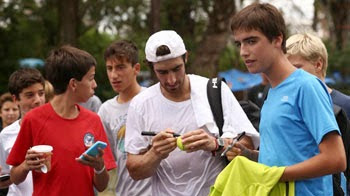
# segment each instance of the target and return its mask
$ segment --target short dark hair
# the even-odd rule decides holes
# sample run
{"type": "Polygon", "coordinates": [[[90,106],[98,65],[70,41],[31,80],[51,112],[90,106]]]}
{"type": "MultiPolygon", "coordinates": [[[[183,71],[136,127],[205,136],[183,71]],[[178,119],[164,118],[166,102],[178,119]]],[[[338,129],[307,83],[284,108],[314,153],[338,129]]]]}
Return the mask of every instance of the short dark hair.
{"type": "Polygon", "coordinates": [[[160,56],[164,56],[171,53],[169,47],[165,45],[162,45],[158,47],[156,51],[156,55],[157,57],[160,56]]]}
{"type": "Polygon", "coordinates": [[[233,33],[238,30],[248,30],[246,31],[255,30],[259,31],[262,33],[271,41],[278,36],[283,35],[282,48],[283,52],[286,53],[286,27],[285,22],[282,15],[277,8],[267,3],[253,3],[243,9],[233,16],[231,23],[231,29],[233,33]]]}
{"type": "Polygon", "coordinates": [[[0,109],[1,109],[4,103],[7,102],[13,102],[13,100],[11,94],[8,92],[5,93],[0,96],[0,109]]]}
{"type": "Polygon", "coordinates": [[[79,81],[81,81],[83,77],[90,69],[92,67],[97,65],[95,58],[87,52],[71,46],[66,45],[56,49],[52,50],[45,63],[45,70],[48,81],[52,84],[54,88],[55,94],[61,94],[65,92],[69,83],[69,81],[73,78],[79,81]]]}
{"type": "Polygon", "coordinates": [[[132,64],[132,66],[133,66],[138,63],[139,63],[138,53],[138,49],[136,45],[132,42],[127,40],[121,40],[113,43],[108,46],[104,53],[104,60],[106,61],[111,58],[115,58],[119,60],[125,59],[126,60],[132,64]]]}
{"type": "Polygon", "coordinates": [[[24,89],[33,85],[37,83],[43,84],[43,88],[45,85],[45,80],[39,70],[32,68],[19,68],[21,69],[17,70],[10,75],[9,80],[8,87],[9,91],[13,96],[14,94],[17,99],[20,99],[19,95],[22,91],[24,89]]]}

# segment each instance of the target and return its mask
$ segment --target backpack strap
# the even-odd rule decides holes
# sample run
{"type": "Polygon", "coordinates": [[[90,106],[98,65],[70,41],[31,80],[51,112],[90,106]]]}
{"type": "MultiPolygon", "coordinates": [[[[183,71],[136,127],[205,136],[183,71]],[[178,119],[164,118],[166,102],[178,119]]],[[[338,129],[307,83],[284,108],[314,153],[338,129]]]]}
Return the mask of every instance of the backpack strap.
{"type": "Polygon", "coordinates": [[[215,78],[210,78],[207,84],[207,92],[208,100],[211,108],[212,114],[213,112],[214,119],[219,129],[219,135],[220,137],[223,133],[222,129],[223,127],[224,122],[222,105],[221,92],[221,82],[224,81],[224,82],[226,81],[222,78],[219,77],[215,78]]]}
{"type": "Polygon", "coordinates": [[[341,186],[341,177],[340,173],[336,173],[338,174],[332,174],[333,188],[333,196],[342,196],[346,195],[344,193],[344,191],[341,186]]]}
{"type": "MultiPolygon", "coordinates": [[[[264,102],[267,98],[268,93],[271,87],[271,86],[272,85],[268,84],[264,87],[263,92],[263,96],[262,100],[263,98],[263,104],[264,102]]],[[[262,106],[263,105],[259,106],[262,107],[262,106]]]]}
{"type": "Polygon", "coordinates": [[[341,133],[342,140],[343,142],[346,155],[347,162],[347,166],[345,171],[344,172],[345,176],[347,180],[348,185],[350,185],[350,121],[345,112],[341,107],[335,104],[333,104],[333,109],[334,113],[339,129],[341,133]]]}
{"type": "Polygon", "coordinates": [[[342,109],[341,107],[335,104],[333,104],[333,109],[335,116],[338,116],[342,109]]]}

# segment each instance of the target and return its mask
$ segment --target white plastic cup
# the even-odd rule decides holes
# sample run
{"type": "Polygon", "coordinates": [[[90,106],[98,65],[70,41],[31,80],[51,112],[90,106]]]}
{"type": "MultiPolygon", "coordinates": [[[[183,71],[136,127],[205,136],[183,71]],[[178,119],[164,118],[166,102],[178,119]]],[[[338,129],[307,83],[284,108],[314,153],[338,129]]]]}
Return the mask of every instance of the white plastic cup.
{"type": "Polygon", "coordinates": [[[42,173],[46,173],[50,171],[51,169],[51,159],[53,148],[52,146],[48,145],[36,145],[38,146],[33,146],[31,149],[36,152],[39,153],[44,153],[43,158],[45,158],[45,160],[44,164],[40,169],[40,170],[42,173]]]}

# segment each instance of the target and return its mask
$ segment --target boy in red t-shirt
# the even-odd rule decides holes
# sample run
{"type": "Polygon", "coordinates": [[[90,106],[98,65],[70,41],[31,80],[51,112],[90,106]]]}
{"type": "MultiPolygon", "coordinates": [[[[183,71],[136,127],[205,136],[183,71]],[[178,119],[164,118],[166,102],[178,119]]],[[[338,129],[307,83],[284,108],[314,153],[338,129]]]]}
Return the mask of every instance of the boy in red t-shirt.
{"type": "Polygon", "coordinates": [[[90,144],[99,140],[108,143],[106,137],[100,118],[94,113],[80,107],[77,103],[86,101],[94,94],[94,90],[97,86],[94,80],[96,61],[89,53],[70,46],[64,46],[51,52],[46,61],[45,68],[48,80],[52,83],[55,92],[55,96],[50,102],[27,113],[21,125],[21,129],[16,141],[7,160],[8,164],[14,166],[11,170],[11,180],[16,184],[21,183],[26,177],[29,171],[33,171],[33,178],[34,190],[33,195],[79,195],[94,196],[93,186],[99,191],[103,191],[106,188],[109,178],[107,171],[116,167],[110,148],[108,147],[104,150],[99,149],[99,154],[95,157],[84,154],[86,161],[78,158],[90,144]],[[53,153],[51,161],[51,169],[47,174],[38,172],[46,160],[42,158],[42,154],[33,151],[29,148],[36,145],[49,145],[53,147],[53,153]]]}

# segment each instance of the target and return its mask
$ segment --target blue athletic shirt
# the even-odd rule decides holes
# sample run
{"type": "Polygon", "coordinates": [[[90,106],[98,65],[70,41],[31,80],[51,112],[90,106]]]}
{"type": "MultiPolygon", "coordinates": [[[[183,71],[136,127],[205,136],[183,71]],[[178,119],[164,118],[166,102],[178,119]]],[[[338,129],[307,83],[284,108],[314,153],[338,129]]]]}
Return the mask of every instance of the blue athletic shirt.
{"type": "MultiPolygon", "coordinates": [[[[318,79],[314,76],[298,68],[286,79],[276,87],[270,89],[261,112],[260,131],[260,145],[259,162],[271,166],[288,166],[305,161],[318,154],[319,152],[318,146],[325,135],[330,132],[335,130],[339,132],[339,129],[335,119],[332,107],[332,100],[323,82],[318,79]]],[[[300,181],[296,181],[296,196],[306,196],[310,195],[315,196],[329,196],[333,195],[332,180],[331,175],[300,181]]]]}

